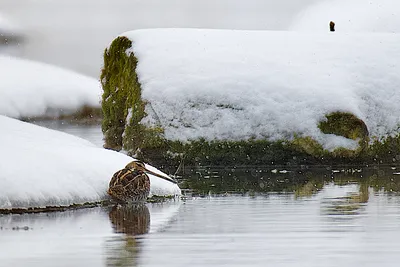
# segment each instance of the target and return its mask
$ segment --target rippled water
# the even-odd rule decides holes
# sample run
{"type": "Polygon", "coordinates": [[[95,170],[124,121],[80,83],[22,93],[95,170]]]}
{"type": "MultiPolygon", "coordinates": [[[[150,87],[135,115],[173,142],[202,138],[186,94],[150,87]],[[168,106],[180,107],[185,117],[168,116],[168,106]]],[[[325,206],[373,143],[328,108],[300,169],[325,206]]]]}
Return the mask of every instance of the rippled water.
{"type": "MultiPolygon", "coordinates": [[[[324,266],[397,266],[400,259],[400,180],[397,167],[352,168],[333,168],[322,166],[312,169],[287,169],[266,166],[258,169],[221,168],[217,169],[199,168],[184,174],[182,186],[189,183],[195,191],[189,191],[183,200],[136,207],[109,207],[43,214],[17,215],[0,215],[0,266],[166,266],[313,266],[317,267],[324,266]]],[[[52,124],[47,126],[78,135],[101,145],[101,132],[99,127],[58,125],[52,124]]]]}
{"type": "Polygon", "coordinates": [[[229,195],[216,197],[190,198],[185,201],[178,201],[161,204],[148,204],[144,207],[112,208],[99,208],[48,214],[24,215],[6,215],[0,217],[0,266],[7,266],[397,266],[400,259],[400,198],[398,194],[369,190],[368,198],[362,195],[359,184],[337,185],[328,182],[321,190],[309,196],[298,196],[294,193],[271,193],[254,196],[229,195]]]}
{"type": "Polygon", "coordinates": [[[148,245],[141,255],[140,263],[144,266],[158,266],[165,265],[165,257],[172,260],[166,265],[175,266],[344,266],[397,266],[400,252],[399,198],[380,194],[373,194],[369,203],[350,202],[344,198],[351,192],[357,192],[357,186],[340,186],[328,185],[317,196],[297,200],[292,194],[284,195],[272,194],[253,198],[245,197],[237,197],[215,198],[190,201],[182,207],[176,220],[167,231],[153,236],[149,236],[148,245]],[[346,205],[352,205],[351,211],[347,209],[346,205]]]}

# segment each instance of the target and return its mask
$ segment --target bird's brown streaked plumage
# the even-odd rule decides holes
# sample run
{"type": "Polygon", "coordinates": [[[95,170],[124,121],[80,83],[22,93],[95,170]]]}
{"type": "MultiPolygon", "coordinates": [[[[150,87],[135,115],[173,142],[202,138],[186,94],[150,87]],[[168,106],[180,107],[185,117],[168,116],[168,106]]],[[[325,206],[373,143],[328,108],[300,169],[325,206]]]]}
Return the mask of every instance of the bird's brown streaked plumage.
{"type": "Polygon", "coordinates": [[[108,194],[116,201],[125,203],[128,202],[144,202],[147,198],[149,194],[150,190],[150,180],[147,173],[149,173],[171,182],[176,183],[174,180],[169,177],[156,173],[147,169],[144,163],[140,161],[135,160],[126,165],[124,169],[116,172],[113,176],[109,184],[108,194]]]}

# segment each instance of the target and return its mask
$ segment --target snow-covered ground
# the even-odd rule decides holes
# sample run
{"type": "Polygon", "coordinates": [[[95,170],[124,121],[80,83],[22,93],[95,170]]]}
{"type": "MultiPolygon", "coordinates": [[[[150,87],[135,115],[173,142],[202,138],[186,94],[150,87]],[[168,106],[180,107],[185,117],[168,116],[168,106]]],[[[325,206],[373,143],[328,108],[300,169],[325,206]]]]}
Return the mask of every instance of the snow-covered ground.
{"type": "Polygon", "coordinates": [[[76,112],[79,108],[85,105],[100,108],[101,87],[98,80],[68,70],[42,63],[21,59],[14,57],[0,55],[0,71],[1,75],[0,88],[0,115],[4,115],[15,118],[28,117],[55,116],[69,114],[76,112]]]}
{"type": "Polygon", "coordinates": [[[400,123],[400,89],[400,71],[400,34],[362,34],[290,32],[181,29],[155,29],[133,31],[122,34],[133,40],[133,50],[138,59],[137,71],[141,85],[143,98],[152,104],[146,106],[149,116],[142,121],[151,125],[158,124],[165,128],[166,138],[174,140],[188,140],[203,137],[209,140],[226,139],[268,138],[272,140],[289,137],[296,133],[313,137],[328,149],[339,146],[354,147],[356,142],[340,137],[323,134],[317,127],[319,121],[324,120],[326,114],[336,111],[352,112],[365,122],[371,135],[379,137],[396,132],[400,123]]]}
{"type": "MultiPolygon", "coordinates": [[[[132,158],[120,153],[100,148],[87,141],[74,136],[11,119],[0,115],[0,123],[1,127],[0,136],[0,208],[35,207],[50,205],[69,205],[75,203],[98,201],[105,198],[109,181],[114,173],[125,166],[132,158]]],[[[159,178],[150,175],[151,183],[151,194],[160,195],[176,195],[181,193],[178,186],[159,178]]]]}

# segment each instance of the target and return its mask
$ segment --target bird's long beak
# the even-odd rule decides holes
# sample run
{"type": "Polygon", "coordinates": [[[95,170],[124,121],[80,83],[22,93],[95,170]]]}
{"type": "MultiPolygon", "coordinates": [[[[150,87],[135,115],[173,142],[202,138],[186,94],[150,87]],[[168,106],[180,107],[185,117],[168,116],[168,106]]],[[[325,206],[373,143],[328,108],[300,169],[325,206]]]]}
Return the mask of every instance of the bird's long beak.
{"type": "Polygon", "coordinates": [[[172,178],[168,176],[156,173],[152,171],[147,169],[146,167],[145,170],[148,173],[163,179],[171,182],[175,184],[177,184],[177,181],[176,181],[172,178]]]}

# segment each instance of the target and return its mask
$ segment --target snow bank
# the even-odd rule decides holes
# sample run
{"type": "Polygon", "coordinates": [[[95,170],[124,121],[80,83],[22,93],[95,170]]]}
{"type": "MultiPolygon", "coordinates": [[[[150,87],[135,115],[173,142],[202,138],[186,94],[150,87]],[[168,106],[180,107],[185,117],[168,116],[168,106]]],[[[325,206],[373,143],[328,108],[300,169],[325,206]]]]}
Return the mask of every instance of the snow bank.
{"type": "Polygon", "coordinates": [[[42,63],[25,60],[12,57],[0,56],[0,70],[1,74],[0,87],[0,115],[4,115],[16,118],[26,117],[53,116],[72,114],[84,105],[100,108],[100,98],[101,90],[99,82],[95,79],[53,66],[42,63]]]}
{"type": "Polygon", "coordinates": [[[236,140],[252,138],[276,140],[282,138],[291,138],[295,133],[312,137],[329,149],[341,146],[352,148],[356,146],[355,141],[321,132],[317,125],[328,113],[336,111],[350,112],[365,122],[372,136],[380,136],[396,132],[400,121],[400,92],[398,88],[400,84],[399,64],[400,60],[400,36],[395,34],[376,34],[310,33],[288,32],[183,29],[155,29],[133,31],[122,34],[133,41],[133,47],[127,52],[134,52],[138,60],[137,72],[142,91],[142,97],[150,103],[146,107],[147,117],[141,121],[148,125],[159,125],[164,127],[166,139],[184,141],[192,139],[204,138],[208,140],[218,140],[225,139],[236,140]]]}
{"type": "MultiPolygon", "coordinates": [[[[109,181],[114,173],[125,166],[132,158],[120,153],[100,148],[85,140],[70,135],[0,116],[0,123],[1,127],[0,136],[0,209],[23,207],[39,207],[49,205],[62,205],[81,204],[85,202],[99,201],[105,198],[109,181]]],[[[151,182],[151,194],[164,195],[180,195],[180,190],[178,186],[154,176],[150,176],[151,182]]]]}
{"type": "Polygon", "coordinates": [[[316,3],[307,7],[297,15],[289,29],[299,31],[329,31],[329,23],[332,19],[336,24],[336,31],[341,32],[400,32],[400,18],[399,14],[400,6],[400,2],[391,0],[328,0],[324,0],[316,3]]]}

